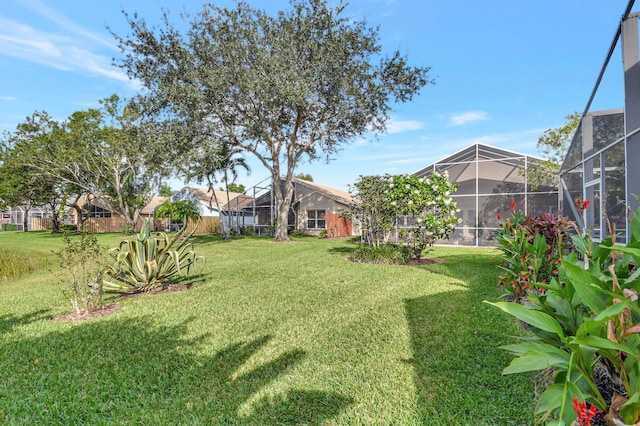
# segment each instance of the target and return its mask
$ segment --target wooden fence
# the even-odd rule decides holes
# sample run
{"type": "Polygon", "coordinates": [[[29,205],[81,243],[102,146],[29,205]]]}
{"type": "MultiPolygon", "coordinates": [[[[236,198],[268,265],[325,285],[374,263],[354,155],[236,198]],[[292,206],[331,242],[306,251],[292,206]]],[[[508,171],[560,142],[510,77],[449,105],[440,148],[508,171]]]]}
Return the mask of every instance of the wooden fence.
{"type": "MultiPolygon", "coordinates": [[[[116,233],[123,232],[125,228],[125,221],[117,215],[110,218],[89,218],[85,220],[84,225],[86,230],[90,232],[101,233],[116,233]]],[[[220,233],[220,219],[217,217],[202,217],[197,229],[196,234],[201,234],[220,233]]],[[[51,218],[31,218],[30,231],[53,230],[53,223],[51,218]]],[[[151,223],[150,229],[153,231],[176,231],[178,227],[170,227],[167,220],[157,219],[151,223]]],[[[136,227],[136,231],[140,230],[144,220],[142,217],[138,222],[136,227]]],[[[196,224],[190,222],[187,228],[187,232],[191,232],[196,224]]]]}

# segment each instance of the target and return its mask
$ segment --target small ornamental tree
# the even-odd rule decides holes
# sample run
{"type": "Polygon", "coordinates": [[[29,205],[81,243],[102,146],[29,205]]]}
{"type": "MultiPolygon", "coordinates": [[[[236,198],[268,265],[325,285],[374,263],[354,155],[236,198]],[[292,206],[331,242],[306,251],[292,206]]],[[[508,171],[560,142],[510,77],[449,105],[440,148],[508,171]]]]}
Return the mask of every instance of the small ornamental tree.
{"type": "Polygon", "coordinates": [[[423,250],[427,247],[433,245],[436,240],[443,239],[448,239],[458,222],[456,202],[452,198],[452,194],[457,190],[457,183],[449,183],[447,172],[441,173],[436,172],[424,178],[413,175],[399,175],[388,178],[384,190],[384,195],[390,211],[396,216],[396,220],[405,222],[407,226],[399,230],[400,234],[411,249],[413,258],[420,259],[423,250]]]}
{"type": "Polygon", "coordinates": [[[389,210],[389,206],[383,192],[379,189],[384,187],[386,181],[391,178],[388,174],[384,176],[360,176],[358,181],[354,184],[350,191],[354,200],[348,211],[344,212],[343,216],[358,222],[361,229],[362,242],[366,244],[374,247],[386,242],[388,238],[388,234],[392,224],[393,215],[389,210]]]}

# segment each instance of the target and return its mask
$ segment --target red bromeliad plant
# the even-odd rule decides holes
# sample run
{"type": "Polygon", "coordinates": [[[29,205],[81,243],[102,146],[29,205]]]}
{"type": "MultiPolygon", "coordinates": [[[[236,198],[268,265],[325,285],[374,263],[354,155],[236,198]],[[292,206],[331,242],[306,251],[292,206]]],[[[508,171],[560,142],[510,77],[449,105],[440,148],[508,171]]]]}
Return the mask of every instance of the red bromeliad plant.
{"type": "Polygon", "coordinates": [[[580,402],[578,398],[574,396],[573,401],[573,409],[576,414],[578,418],[573,424],[573,426],[591,426],[591,422],[597,414],[603,411],[599,410],[592,404],[587,408],[586,402],[580,402]]]}

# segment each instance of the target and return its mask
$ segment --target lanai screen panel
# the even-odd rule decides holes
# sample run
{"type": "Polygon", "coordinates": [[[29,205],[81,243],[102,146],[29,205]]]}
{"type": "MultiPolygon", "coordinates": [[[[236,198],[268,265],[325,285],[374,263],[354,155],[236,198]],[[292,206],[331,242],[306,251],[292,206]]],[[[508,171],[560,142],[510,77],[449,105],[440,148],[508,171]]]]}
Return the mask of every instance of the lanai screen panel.
{"type": "Polygon", "coordinates": [[[545,183],[534,188],[527,181],[527,170],[530,165],[540,163],[538,158],[482,144],[475,144],[464,149],[415,173],[418,177],[423,177],[435,171],[448,173],[450,182],[458,182],[458,189],[453,196],[459,210],[459,216],[462,221],[450,239],[442,243],[470,245],[495,245],[494,232],[498,225],[498,214],[504,221],[511,216],[511,202],[515,201],[518,211],[534,214],[544,211],[557,211],[557,190],[553,182],[545,183]]]}
{"type": "Polygon", "coordinates": [[[639,206],[633,194],[640,194],[640,84],[640,42],[638,27],[638,9],[631,0],[627,6],[620,21],[614,24],[619,26],[606,56],[605,63],[598,76],[560,171],[560,205],[564,213],[576,221],[583,232],[589,232],[596,241],[614,235],[618,242],[627,241],[629,237],[629,212],[633,213],[639,206]],[[576,207],[576,199],[590,201],[589,207],[585,211],[576,207]]]}

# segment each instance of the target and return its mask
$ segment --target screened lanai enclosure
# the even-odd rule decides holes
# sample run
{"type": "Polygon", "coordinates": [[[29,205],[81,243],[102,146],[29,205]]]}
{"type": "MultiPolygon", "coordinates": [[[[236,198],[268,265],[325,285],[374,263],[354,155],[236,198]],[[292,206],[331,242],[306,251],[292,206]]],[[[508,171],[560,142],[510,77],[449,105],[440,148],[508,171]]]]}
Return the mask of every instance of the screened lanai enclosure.
{"type": "Polygon", "coordinates": [[[511,216],[511,201],[515,202],[517,211],[529,214],[537,214],[541,212],[556,212],[558,208],[558,194],[556,182],[546,182],[536,185],[531,184],[527,178],[530,168],[540,163],[541,159],[531,156],[483,144],[474,144],[416,172],[417,176],[424,177],[434,172],[442,173],[447,172],[449,176],[449,182],[458,182],[458,189],[453,196],[460,210],[458,214],[462,221],[446,243],[451,244],[483,246],[496,244],[493,231],[498,228],[498,215],[505,219],[511,216]]]}
{"type": "Polygon", "coordinates": [[[597,80],[561,168],[559,181],[560,195],[560,206],[563,212],[577,223],[583,231],[589,231],[595,240],[601,240],[614,234],[618,242],[626,242],[629,237],[629,218],[640,207],[634,195],[640,195],[640,57],[638,23],[640,13],[633,11],[634,2],[630,1],[624,12],[597,80]],[[579,208],[586,199],[590,203],[587,209],[579,208]]]}

